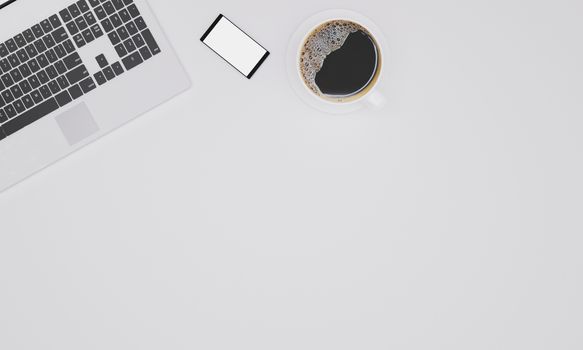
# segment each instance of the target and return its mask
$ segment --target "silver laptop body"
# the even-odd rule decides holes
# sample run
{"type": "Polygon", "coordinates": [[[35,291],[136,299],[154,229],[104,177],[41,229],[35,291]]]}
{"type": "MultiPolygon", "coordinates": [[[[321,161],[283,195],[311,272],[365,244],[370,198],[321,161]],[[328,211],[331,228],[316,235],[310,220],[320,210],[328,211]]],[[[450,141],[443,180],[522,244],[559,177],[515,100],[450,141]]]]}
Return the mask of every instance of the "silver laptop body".
{"type": "Polygon", "coordinates": [[[0,9],[0,192],[178,94],[190,87],[191,82],[145,0],[50,0],[18,0],[0,9]]]}

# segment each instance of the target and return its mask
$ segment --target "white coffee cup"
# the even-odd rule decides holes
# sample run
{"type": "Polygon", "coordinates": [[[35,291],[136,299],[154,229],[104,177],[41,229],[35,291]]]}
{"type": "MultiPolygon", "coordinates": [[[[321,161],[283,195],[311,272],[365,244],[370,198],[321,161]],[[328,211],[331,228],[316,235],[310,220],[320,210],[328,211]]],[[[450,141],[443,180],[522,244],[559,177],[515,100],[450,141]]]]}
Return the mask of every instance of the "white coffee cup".
{"type": "Polygon", "coordinates": [[[302,23],[292,38],[288,50],[286,64],[290,82],[299,97],[306,103],[315,108],[328,113],[338,114],[351,113],[365,108],[378,109],[384,107],[387,101],[385,95],[381,92],[380,87],[385,75],[388,55],[383,35],[379,28],[368,18],[356,12],[347,10],[328,10],[317,14],[302,23]],[[362,92],[351,98],[334,100],[318,95],[308,87],[300,68],[300,58],[304,44],[309,36],[319,27],[330,21],[345,21],[354,23],[364,28],[373,39],[377,50],[379,61],[377,65],[375,76],[362,92]]]}

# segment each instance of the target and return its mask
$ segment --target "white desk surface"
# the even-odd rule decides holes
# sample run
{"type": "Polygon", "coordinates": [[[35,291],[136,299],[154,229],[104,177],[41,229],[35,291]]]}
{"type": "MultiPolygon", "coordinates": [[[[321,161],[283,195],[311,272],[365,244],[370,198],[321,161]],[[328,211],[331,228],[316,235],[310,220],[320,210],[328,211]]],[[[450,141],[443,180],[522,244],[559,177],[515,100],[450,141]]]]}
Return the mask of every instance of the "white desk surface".
{"type": "Polygon", "coordinates": [[[193,89],[0,196],[0,349],[250,349],[254,350],[523,349],[583,349],[583,233],[582,210],[583,84],[582,1],[483,1],[378,0],[216,1],[150,1],[194,82],[193,89]],[[295,95],[287,80],[284,59],[289,38],[304,18],[323,9],[347,7],[371,16],[383,29],[391,47],[390,78],[384,87],[391,101],[385,111],[347,116],[324,115],[307,107],[295,95]],[[251,81],[244,79],[197,40],[220,11],[270,49],[272,55],[251,81]]]}

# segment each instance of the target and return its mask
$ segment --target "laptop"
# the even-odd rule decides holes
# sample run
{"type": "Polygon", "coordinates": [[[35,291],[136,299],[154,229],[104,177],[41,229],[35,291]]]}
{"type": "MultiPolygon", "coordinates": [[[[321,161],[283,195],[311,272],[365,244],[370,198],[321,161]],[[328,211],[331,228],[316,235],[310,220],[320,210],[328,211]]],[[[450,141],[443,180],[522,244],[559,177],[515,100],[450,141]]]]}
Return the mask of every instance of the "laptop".
{"type": "Polygon", "coordinates": [[[164,34],[152,11],[145,0],[14,0],[6,1],[0,0],[0,192],[184,91],[192,85],[188,76],[164,34]]]}

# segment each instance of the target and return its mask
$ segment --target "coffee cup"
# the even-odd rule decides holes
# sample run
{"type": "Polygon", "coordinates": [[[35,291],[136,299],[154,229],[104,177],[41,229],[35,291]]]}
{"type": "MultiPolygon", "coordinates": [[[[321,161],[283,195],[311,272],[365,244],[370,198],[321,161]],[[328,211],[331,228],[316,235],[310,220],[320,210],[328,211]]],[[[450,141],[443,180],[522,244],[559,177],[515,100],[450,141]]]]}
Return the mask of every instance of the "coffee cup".
{"type": "Polygon", "coordinates": [[[288,50],[288,74],[293,87],[301,98],[311,106],[330,113],[350,113],[365,107],[379,109],[385,105],[386,99],[379,88],[387,58],[381,33],[371,20],[355,12],[344,10],[332,10],[317,14],[303,23],[293,37],[288,50]]]}

